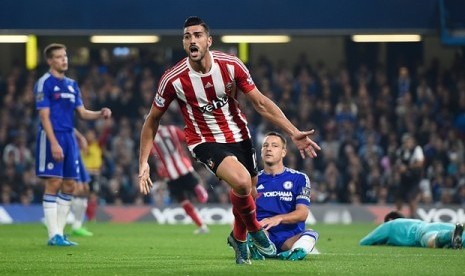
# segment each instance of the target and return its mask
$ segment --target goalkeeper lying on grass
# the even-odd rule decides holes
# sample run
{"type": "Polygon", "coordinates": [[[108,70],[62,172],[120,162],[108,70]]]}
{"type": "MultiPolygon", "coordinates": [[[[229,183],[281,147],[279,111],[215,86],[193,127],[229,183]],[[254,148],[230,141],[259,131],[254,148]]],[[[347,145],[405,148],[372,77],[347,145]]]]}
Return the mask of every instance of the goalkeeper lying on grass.
{"type": "Polygon", "coordinates": [[[417,247],[440,248],[446,248],[461,249],[465,240],[463,236],[463,224],[457,223],[457,224],[437,222],[426,222],[421,220],[404,218],[399,212],[395,211],[389,213],[385,216],[384,223],[380,225],[360,241],[360,245],[380,245],[403,246],[417,247]]]}

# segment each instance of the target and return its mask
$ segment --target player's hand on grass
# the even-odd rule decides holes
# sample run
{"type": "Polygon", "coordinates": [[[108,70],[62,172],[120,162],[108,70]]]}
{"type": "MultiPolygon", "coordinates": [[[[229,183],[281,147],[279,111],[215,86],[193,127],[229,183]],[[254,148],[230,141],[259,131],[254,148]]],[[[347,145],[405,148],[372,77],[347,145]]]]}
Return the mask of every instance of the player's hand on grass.
{"type": "Polygon", "coordinates": [[[291,136],[292,140],[299,150],[302,158],[305,159],[306,155],[313,158],[317,156],[317,151],[321,150],[321,149],[316,142],[309,138],[309,136],[314,134],[315,130],[312,130],[308,131],[300,131],[291,136]]]}
{"type": "Polygon", "coordinates": [[[139,184],[140,192],[144,194],[145,195],[149,194],[152,187],[153,187],[153,183],[151,179],[150,178],[150,168],[148,163],[146,162],[142,164],[139,169],[139,184]]]}

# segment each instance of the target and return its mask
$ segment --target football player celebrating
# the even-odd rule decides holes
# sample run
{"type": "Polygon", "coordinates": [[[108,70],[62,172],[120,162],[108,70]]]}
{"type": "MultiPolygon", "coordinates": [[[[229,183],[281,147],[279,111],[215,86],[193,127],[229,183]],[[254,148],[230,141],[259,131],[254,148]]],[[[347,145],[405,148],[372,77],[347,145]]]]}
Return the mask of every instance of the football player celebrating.
{"type": "Polygon", "coordinates": [[[259,114],[287,133],[300,151],[302,156],[314,157],[320,148],[310,137],[315,131],[301,131],[289,121],[278,106],[258,90],[247,68],[237,57],[218,51],[210,51],[212,39],[208,25],[198,17],[188,17],[184,23],[183,36],[183,46],[187,56],[162,76],[150,111],[145,120],[140,137],[139,174],[139,186],[142,193],[147,194],[153,185],[150,179],[148,159],[157,130],[162,116],[174,99],[178,103],[185,125],[185,131],[188,148],[196,159],[202,163],[219,178],[228,183],[231,188],[230,196],[234,217],[234,228],[227,240],[235,251],[237,264],[250,264],[249,250],[246,242],[248,231],[260,253],[269,256],[276,256],[276,249],[256,219],[255,202],[251,192],[257,181],[255,153],[246,119],[239,106],[238,97],[241,93],[250,101],[259,114]]]}

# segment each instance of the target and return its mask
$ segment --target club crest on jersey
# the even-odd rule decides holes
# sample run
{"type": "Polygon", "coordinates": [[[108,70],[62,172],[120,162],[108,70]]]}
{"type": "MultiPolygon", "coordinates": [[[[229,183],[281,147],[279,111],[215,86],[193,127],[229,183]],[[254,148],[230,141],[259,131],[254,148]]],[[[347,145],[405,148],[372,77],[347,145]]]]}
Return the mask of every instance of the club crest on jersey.
{"type": "Polygon", "coordinates": [[[224,106],[228,103],[228,98],[226,95],[225,97],[218,99],[219,98],[212,100],[211,104],[209,104],[199,107],[199,108],[202,113],[211,112],[224,106]]]}
{"type": "Polygon", "coordinates": [[[293,185],[294,184],[290,181],[287,181],[283,183],[283,188],[287,190],[288,190],[292,189],[293,185]]]}
{"type": "Polygon", "coordinates": [[[207,160],[207,164],[209,167],[209,168],[213,170],[215,164],[214,163],[212,159],[211,158],[207,160]]]}
{"type": "Polygon", "coordinates": [[[213,162],[213,161],[210,157],[207,161],[207,165],[212,171],[213,169],[214,165],[215,167],[215,162],[213,162]]]}
{"type": "Polygon", "coordinates": [[[70,85],[68,85],[68,89],[71,93],[75,93],[75,92],[74,88],[70,85]]]}
{"type": "Polygon", "coordinates": [[[233,83],[231,82],[229,82],[225,85],[226,93],[230,93],[231,92],[233,88],[233,83]]]}
{"type": "Polygon", "coordinates": [[[159,107],[164,107],[165,103],[165,100],[161,95],[157,93],[155,97],[155,104],[159,107]]]}

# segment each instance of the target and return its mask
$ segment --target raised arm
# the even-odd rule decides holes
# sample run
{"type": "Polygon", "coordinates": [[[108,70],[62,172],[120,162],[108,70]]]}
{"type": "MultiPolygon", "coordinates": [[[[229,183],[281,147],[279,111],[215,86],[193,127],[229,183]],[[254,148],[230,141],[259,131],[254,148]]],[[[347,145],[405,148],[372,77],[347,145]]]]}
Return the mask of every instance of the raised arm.
{"type": "Polygon", "coordinates": [[[318,146],[319,145],[308,137],[314,133],[314,130],[305,131],[301,131],[294,126],[275,103],[265,96],[256,88],[245,94],[252,103],[256,111],[262,116],[287,133],[299,150],[303,159],[307,156],[312,157],[317,157],[317,151],[322,149],[318,146]]]}

